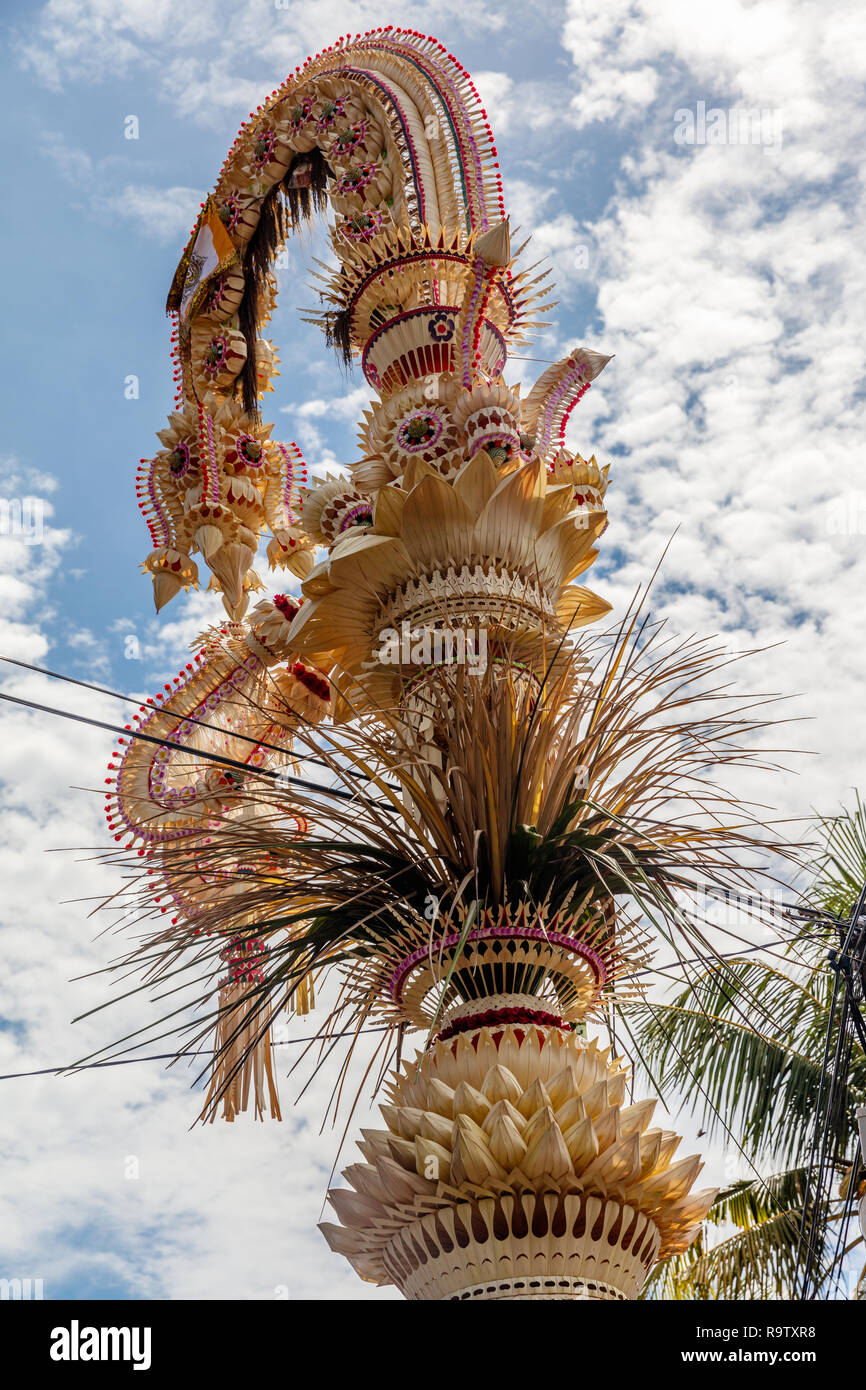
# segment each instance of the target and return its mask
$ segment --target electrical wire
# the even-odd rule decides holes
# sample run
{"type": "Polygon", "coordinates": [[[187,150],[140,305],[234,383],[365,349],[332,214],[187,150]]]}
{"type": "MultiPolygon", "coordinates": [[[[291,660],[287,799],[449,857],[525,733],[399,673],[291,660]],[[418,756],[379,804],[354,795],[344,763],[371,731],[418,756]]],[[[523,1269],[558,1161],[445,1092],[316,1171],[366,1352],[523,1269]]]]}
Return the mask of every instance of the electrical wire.
{"type": "MultiPolygon", "coordinates": [[[[79,1073],[91,1069],[100,1069],[143,1062],[162,1061],[174,1061],[182,1057],[208,1056],[212,1054],[209,1049],[199,1049],[165,1054],[150,1054],[143,1056],[77,1064],[0,1075],[0,1081],[50,1075],[58,1075],[79,1073]]],[[[391,1025],[373,1025],[359,1030],[351,1029],[335,1033],[274,1041],[271,1046],[292,1046],[312,1043],[349,1036],[355,1036],[359,1033],[377,1033],[387,1031],[391,1025]]]]}
{"type": "MultiPolygon", "coordinates": [[[[206,1049],[167,1054],[149,1054],[144,1056],[124,1059],[116,1059],[99,1062],[46,1068],[38,1070],[0,1075],[0,1081],[45,1075],[56,1075],[137,1062],[171,1060],[185,1056],[210,1055],[206,1049]]],[[[347,1030],[343,1032],[277,1041],[272,1046],[290,1046],[305,1043],[312,1043],[346,1036],[385,1031],[393,1025],[372,1025],[365,1028],[347,1030]]],[[[650,967],[621,977],[625,980],[648,974],[663,974],[677,967],[703,963],[703,957],[696,957],[690,960],[670,962],[660,967],[650,967]]],[[[720,959],[731,959],[750,953],[748,950],[724,954],[720,959]]],[[[751,948],[751,952],[768,949],[764,944],[751,948]]]]}
{"type": "MultiPolygon", "coordinates": [[[[95,719],[0,692],[0,700],[22,707],[49,714],[117,734],[122,737],[129,737],[167,748],[174,752],[183,751],[177,743],[157,736],[100,721],[95,719]]],[[[203,759],[282,783],[289,782],[306,790],[322,793],[354,803],[358,799],[353,793],[317,783],[288,774],[283,771],[265,768],[252,768],[247,764],[207,750],[188,750],[191,757],[203,759]]],[[[369,804],[396,815],[402,814],[398,809],[386,802],[369,800],[369,804]]]]}
{"type": "MultiPolygon", "coordinates": [[[[6,656],[0,656],[0,662],[49,677],[142,708],[147,708],[147,702],[103,686],[72,677],[56,671],[6,656]]],[[[177,715],[163,706],[152,704],[153,711],[177,718],[178,723],[192,724],[222,736],[226,734],[227,730],[191,715],[177,715]]],[[[230,735],[233,739],[285,755],[286,749],[232,730],[230,735]]],[[[309,754],[304,754],[302,760],[329,770],[331,766],[323,760],[309,754]]],[[[348,768],[342,768],[341,772],[360,780],[368,781],[364,773],[348,768]]],[[[198,755],[198,750],[190,750],[193,756],[198,755]]],[[[124,733],[135,732],[124,727],[124,733]]],[[[179,745],[171,744],[176,750],[179,745]]],[[[393,784],[391,789],[399,789],[393,784]]]]}

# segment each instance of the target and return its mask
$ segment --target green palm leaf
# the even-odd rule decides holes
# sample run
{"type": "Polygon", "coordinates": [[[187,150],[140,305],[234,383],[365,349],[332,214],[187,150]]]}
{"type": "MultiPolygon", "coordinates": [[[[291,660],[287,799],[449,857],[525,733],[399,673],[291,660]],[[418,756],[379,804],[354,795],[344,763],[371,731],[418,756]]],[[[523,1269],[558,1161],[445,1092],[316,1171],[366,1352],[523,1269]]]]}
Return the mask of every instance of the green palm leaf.
{"type": "Polygon", "coordinates": [[[814,866],[815,878],[810,891],[810,898],[815,905],[837,917],[844,918],[851,914],[866,878],[866,808],[857,792],[855,810],[832,817],[818,817],[824,835],[824,847],[814,866]]]}
{"type": "MultiPolygon", "coordinates": [[[[729,962],[694,980],[672,1003],[643,1005],[628,1012],[636,1034],[639,1063],[654,1078],[683,1090],[711,1132],[739,1133],[744,1150],[755,1159],[765,1155],[791,1165],[771,1175],[734,1183],[718,1194],[700,1236],[686,1252],[658,1264],[642,1296],[676,1299],[788,1299],[798,1296],[801,1273],[800,1232],[809,1185],[806,1160],[819,1109],[828,1032],[832,1051],[836,1039],[831,1004],[834,980],[825,951],[835,932],[817,920],[790,946],[781,965],[751,958],[729,962]]],[[[866,810],[858,794],[855,812],[818,820],[824,846],[814,865],[814,881],[806,897],[819,911],[843,920],[849,918],[866,879],[866,810]]],[[[844,1190],[822,1199],[818,1213],[816,1262],[825,1296],[837,1298],[842,1267],[860,1237],[842,1249],[834,1228],[845,1217],[844,1190]]],[[[866,1052],[855,1039],[851,1051],[845,1099],[829,1119],[840,1178],[854,1146],[854,1108],[866,1098],[866,1052]]],[[[845,1184],[863,1181],[863,1169],[845,1174],[845,1184]]],[[[812,1230],[815,1212],[806,1211],[806,1226],[812,1230]]]]}

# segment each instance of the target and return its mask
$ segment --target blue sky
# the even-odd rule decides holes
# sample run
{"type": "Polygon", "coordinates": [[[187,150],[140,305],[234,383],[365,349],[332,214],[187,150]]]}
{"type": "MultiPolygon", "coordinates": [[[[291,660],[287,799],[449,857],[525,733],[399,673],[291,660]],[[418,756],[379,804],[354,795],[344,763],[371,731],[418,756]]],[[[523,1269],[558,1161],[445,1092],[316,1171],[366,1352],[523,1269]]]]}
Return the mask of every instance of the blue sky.
{"type": "MultiPolygon", "coordinates": [[[[569,443],[612,464],[609,529],[592,582],[620,611],[679,527],[656,592],[656,607],[678,631],[720,632],[732,648],[772,648],[751,660],[749,686],[795,693],[803,724],[785,739],[813,751],[771,789],[740,785],[791,816],[835,808],[862,774],[866,488],[863,481],[863,85],[866,39],[861,8],[841,0],[722,0],[710,7],[678,0],[611,0],[606,6],[442,0],[433,18],[424,4],[240,1],[52,0],[52,4],[4,6],[2,155],[7,208],[2,227],[6,296],[0,498],[37,497],[45,510],[41,544],[0,533],[0,651],[143,695],[178,666],[188,642],[219,609],[211,596],[178,598],[155,619],[149,585],[137,568],[150,547],[133,498],[136,460],[152,451],[172,400],[164,296],[189,228],[242,119],[298,62],[343,32],[395,21],[435,32],[474,74],[498,138],[509,213],[553,266],[559,309],[529,355],[554,360],[577,342],[617,355],[571,419],[569,443]],[[720,140],[681,145],[674,132],[702,103],[720,140]],[[124,139],[126,117],[138,117],[139,140],[124,139]],[[124,397],[127,377],[139,379],[138,399],[124,397]],[[742,112],[748,139],[733,139],[742,112]]],[[[187,1132],[193,1109],[185,1076],[142,1065],[61,1081],[10,1082],[0,1158],[13,1178],[0,1197],[0,1275],[44,1277],[47,1296],[191,1296],[389,1298],[358,1284],[313,1230],[337,1139],[317,1134],[318,1090],[285,1125],[187,1132]],[[252,1167],[259,1181],[243,1211],[235,1193],[252,1167]],[[139,1177],[123,1177],[127,1157],[139,1157],[139,1177]]],[[[70,1026],[72,1015],[105,997],[106,981],[68,982],[106,960],[81,902],[104,891],[103,870],[86,859],[44,850],[103,842],[98,798],[70,788],[100,786],[108,748],[99,735],[6,711],[0,767],[5,807],[1,830],[3,984],[0,1072],[65,1062],[118,1031],[114,1019],[70,1026]]],[[[318,233],[289,255],[271,333],[283,363],[265,412],[278,438],[298,440],[314,470],[349,462],[366,393],[357,372],[344,381],[316,331],[300,323],[295,307],[313,302],[305,267],[324,245],[318,233]]],[[[112,703],[13,671],[3,682],[11,692],[114,718],[112,703]]],[[[507,376],[528,385],[542,365],[511,361],[507,376]]],[[[711,1171],[729,1177],[736,1155],[710,1151],[711,1171]]]]}

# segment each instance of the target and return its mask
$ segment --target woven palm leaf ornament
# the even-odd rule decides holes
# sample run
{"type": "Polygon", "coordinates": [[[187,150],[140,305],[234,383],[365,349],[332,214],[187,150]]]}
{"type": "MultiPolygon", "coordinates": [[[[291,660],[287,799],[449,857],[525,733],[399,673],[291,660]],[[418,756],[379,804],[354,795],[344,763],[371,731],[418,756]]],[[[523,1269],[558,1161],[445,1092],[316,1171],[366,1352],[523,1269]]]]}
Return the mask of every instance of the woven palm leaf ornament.
{"type": "Polygon", "coordinates": [[[406,1031],[419,1030],[420,1051],[391,1074],[381,1130],[363,1131],[362,1157],[330,1197],[339,1221],[322,1229],[363,1278],[396,1285],[408,1298],[634,1298],[659,1254],[687,1248],[714,1194],[692,1191],[701,1160],[676,1158],[677,1136],[651,1127],[652,1101],[631,1101],[626,1063],[586,1037],[586,1021],[610,1022],[659,940],[709,956],[714,944],[694,904],[700,892],[735,893],[753,883],[756,858],[777,846],[750,811],[719,791],[715,774],[724,765],[764,765],[751,740],[767,716],[729,699],[715,677],[728,655],[695,638],[675,643],[636,606],[613,634],[590,635],[610,606],[581,582],[606,526],[607,469],[564,448],[566,422],[609,358],[581,347],[547,368],[526,397],[503,379],[507,358],[543,313],[546,276],[512,249],[493,136],[468,73],[436,40],[390,27],[339,41],[300,68],[242,126],[185,250],[170,292],[177,396],[158,454],[141,464],[138,493],[154,546],[145,561],[159,609],[207,569],[228,613],[175,683],[144,707],[112,767],[109,826],[144,859],[140,913],[161,919],[120,963],[141,970],[149,989],[188,974],[206,1015],[194,1026],[215,1040],[203,1116],[280,1113],[270,1029],[281,1010],[310,1008],[314,979],[333,982],[319,1036],[380,1026],[386,1063],[406,1031]],[[342,474],[311,480],[297,446],[274,441],[259,408],[278,359],[262,334],[275,302],[274,258],[302,219],[329,206],[334,265],[320,267],[321,310],[311,315],[346,362],[358,363],[376,397],[359,425],[359,456],[342,474]],[[294,574],[302,593],[249,601],[263,586],[252,565],[263,540],[269,567],[294,574]]]}

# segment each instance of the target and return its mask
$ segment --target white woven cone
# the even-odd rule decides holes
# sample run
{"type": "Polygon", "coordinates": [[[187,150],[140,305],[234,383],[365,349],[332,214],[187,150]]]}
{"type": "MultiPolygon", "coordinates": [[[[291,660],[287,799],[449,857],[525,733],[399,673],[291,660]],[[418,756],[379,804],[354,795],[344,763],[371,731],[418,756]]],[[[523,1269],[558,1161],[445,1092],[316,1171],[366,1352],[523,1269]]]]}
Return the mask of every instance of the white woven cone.
{"type": "Polygon", "coordinates": [[[380,1107],[387,1130],[365,1131],[362,1151],[368,1163],[349,1167],[343,1174],[354,1190],[336,1189],[330,1199],[344,1226],[322,1226],[331,1247],[348,1257],[363,1278],[397,1285],[408,1299],[501,1298],[610,1299],[635,1298],[659,1254],[685,1249],[715,1193],[689,1193],[701,1163],[694,1157],[672,1162],[678,1140],[664,1131],[650,1130],[653,1103],[626,1104],[626,1072],[620,1062],[567,1030],[530,1024],[470,1028],[449,1041],[435,1043],[424,1056],[410,1061],[389,1086],[389,1102],[380,1107]]]}

